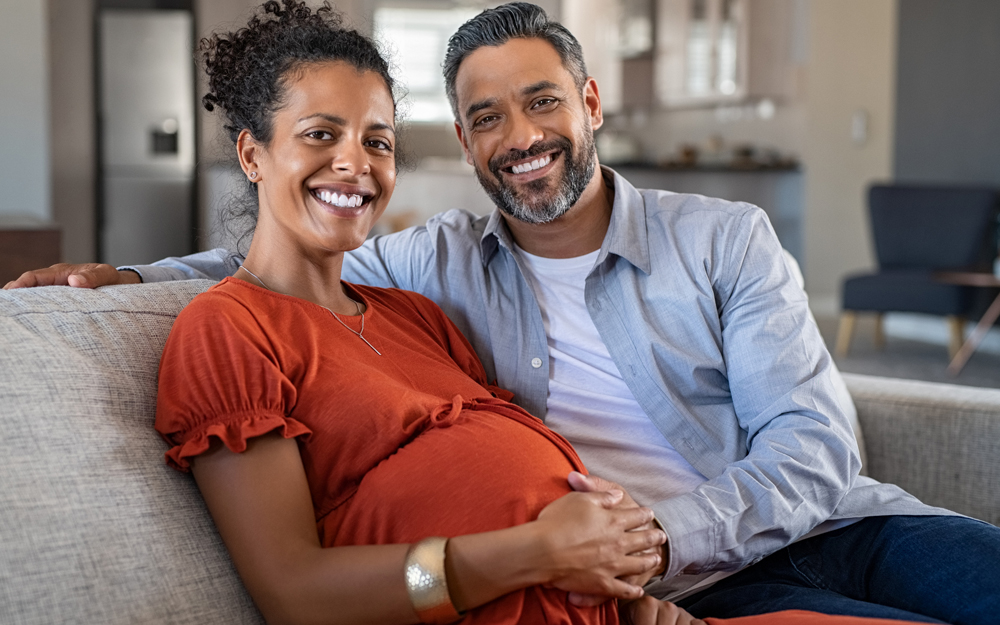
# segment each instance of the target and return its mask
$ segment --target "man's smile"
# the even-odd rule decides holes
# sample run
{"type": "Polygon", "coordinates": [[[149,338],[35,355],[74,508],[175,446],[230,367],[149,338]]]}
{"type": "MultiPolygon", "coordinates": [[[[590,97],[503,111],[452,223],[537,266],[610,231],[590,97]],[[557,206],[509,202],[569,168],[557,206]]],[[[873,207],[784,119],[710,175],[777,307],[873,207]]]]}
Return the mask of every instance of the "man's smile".
{"type": "Polygon", "coordinates": [[[513,181],[520,182],[526,182],[538,179],[547,175],[552,170],[562,154],[561,150],[553,150],[546,153],[519,160],[509,165],[503,166],[500,170],[505,176],[513,181]]]}

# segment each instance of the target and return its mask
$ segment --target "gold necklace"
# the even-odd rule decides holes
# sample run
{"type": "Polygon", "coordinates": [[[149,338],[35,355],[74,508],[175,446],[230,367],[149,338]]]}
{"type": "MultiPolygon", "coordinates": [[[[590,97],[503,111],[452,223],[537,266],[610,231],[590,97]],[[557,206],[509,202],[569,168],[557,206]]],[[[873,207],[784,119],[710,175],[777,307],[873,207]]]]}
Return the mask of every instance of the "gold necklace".
{"type": "MultiPolygon", "coordinates": [[[[341,320],[339,316],[330,309],[321,305],[320,306],[326,310],[346,329],[357,336],[371,348],[377,355],[381,356],[382,354],[366,339],[363,336],[365,321],[364,313],[361,309],[361,303],[349,297],[350,300],[356,304],[357,310],[361,317],[361,328],[360,332],[354,330],[341,320]]],[[[265,289],[273,291],[262,279],[244,266],[241,265],[241,269],[256,279],[265,289]]]]}

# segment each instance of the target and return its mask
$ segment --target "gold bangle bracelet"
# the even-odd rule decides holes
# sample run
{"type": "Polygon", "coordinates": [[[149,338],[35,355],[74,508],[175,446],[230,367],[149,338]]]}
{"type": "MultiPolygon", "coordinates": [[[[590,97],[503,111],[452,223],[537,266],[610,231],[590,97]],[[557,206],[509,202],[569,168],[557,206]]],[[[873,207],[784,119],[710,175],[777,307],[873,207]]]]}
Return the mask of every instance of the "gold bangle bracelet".
{"type": "Polygon", "coordinates": [[[414,609],[421,622],[434,625],[451,623],[460,619],[461,615],[456,611],[449,594],[446,577],[445,562],[446,547],[448,539],[440,537],[430,537],[412,545],[406,555],[404,569],[407,590],[414,609]]]}

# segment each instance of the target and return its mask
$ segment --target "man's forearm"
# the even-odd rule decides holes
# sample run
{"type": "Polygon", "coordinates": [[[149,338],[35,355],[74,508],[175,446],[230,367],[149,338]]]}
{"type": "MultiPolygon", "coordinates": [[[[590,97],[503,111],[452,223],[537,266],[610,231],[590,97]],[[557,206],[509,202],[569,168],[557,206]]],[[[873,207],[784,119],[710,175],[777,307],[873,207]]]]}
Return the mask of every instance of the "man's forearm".
{"type": "Polygon", "coordinates": [[[237,270],[242,262],[242,257],[221,248],[211,250],[181,257],[173,257],[160,260],[150,265],[129,265],[118,268],[121,273],[129,273],[133,272],[140,277],[142,282],[156,282],[178,280],[200,279],[219,280],[231,275],[237,270]]]}

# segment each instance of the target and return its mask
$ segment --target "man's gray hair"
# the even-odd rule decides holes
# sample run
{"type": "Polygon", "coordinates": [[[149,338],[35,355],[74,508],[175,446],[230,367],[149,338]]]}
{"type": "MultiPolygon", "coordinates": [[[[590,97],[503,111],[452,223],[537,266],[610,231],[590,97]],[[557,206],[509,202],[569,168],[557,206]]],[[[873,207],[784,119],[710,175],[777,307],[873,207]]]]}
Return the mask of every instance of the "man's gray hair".
{"type": "Polygon", "coordinates": [[[461,26],[449,40],[443,67],[447,95],[456,120],[461,124],[455,85],[460,64],[470,54],[483,46],[500,46],[514,38],[540,38],[551,44],[558,53],[564,66],[571,74],[578,90],[582,92],[588,76],[581,46],[575,37],[563,25],[549,19],[546,13],[541,7],[525,2],[513,2],[491,9],[487,9],[461,26]]]}

